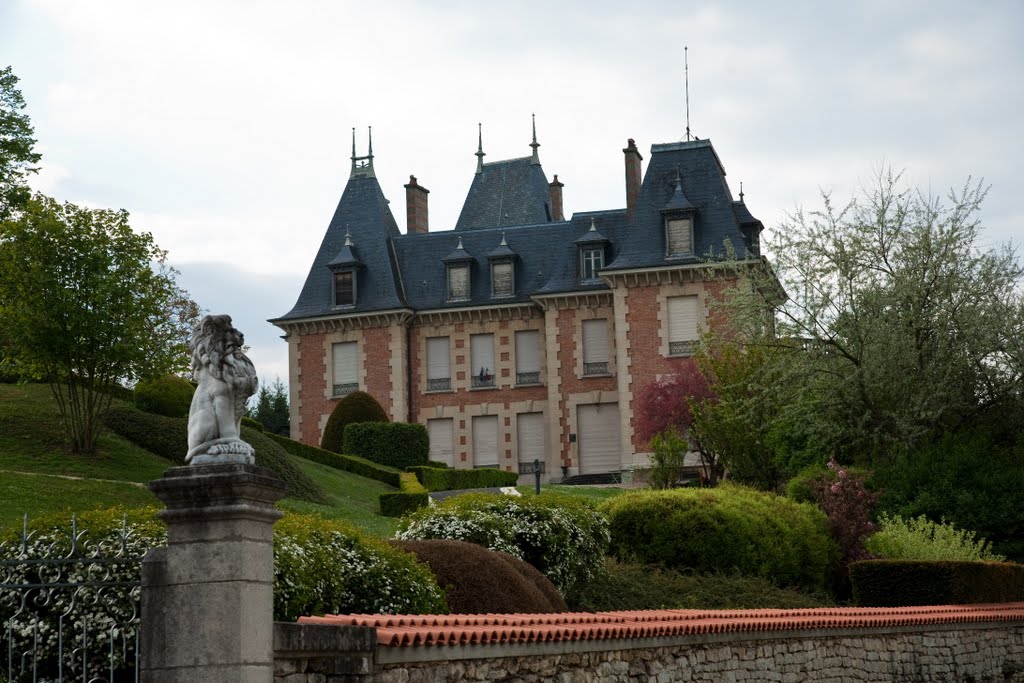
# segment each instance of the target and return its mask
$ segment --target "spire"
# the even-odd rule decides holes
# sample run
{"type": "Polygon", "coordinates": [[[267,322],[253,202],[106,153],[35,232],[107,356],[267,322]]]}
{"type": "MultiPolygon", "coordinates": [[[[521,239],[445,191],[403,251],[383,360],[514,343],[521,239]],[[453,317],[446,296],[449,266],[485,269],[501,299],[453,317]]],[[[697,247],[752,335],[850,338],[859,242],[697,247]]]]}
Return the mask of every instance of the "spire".
{"type": "Polygon", "coordinates": [[[372,126],[368,126],[368,156],[372,163],[373,156],[372,141],[372,126]]]}
{"type": "Polygon", "coordinates": [[[361,177],[367,177],[374,178],[375,174],[373,166],[372,135],[372,127],[369,128],[369,143],[368,154],[364,156],[357,156],[355,138],[355,128],[353,128],[352,151],[351,159],[352,163],[350,175],[350,178],[361,177]]]}
{"type": "Polygon", "coordinates": [[[530,146],[533,150],[532,155],[531,164],[538,165],[540,164],[538,153],[538,149],[540,145],[537,141],[535,119],[535,114],[531,114],[533,135],[530,146]]]}
{"type": "Polygon", "coordinates": [[[740,185],[739,199],[741,203],[742,202],[744,201],[744,196],[743,183],[741,180],[740,185]]]}
{"type": "Polygon", "coordinates": [[[481,174],[483,170],[483,158],[485,155],[482,148],[482,124],[478,122],[478,150],[476,153],[478,160],[476,174],[481,174]]]}
{"type": "Polygon", "coordinates": [[[356,129],[354,126],[352,129],[352,148],[351,159],[354,168],[354,164],[356,157],[356,129]]]}

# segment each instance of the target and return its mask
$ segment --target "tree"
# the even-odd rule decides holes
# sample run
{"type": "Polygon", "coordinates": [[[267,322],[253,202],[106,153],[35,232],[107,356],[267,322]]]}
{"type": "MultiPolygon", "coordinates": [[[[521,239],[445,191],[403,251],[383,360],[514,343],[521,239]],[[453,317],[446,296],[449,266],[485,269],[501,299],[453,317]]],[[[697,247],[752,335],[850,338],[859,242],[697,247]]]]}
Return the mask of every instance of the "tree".
{"type": "Polygon", "coordinates": [[[0,327],[1,363],[21,374],[48,380],[58,405],[73,452],[94,453],[113,386],[168,372],[185,373],[190,363],[186,340],[199,309],[176,283],[176,272],[166,265],[166,253],[157,248],[150,233],[134,233],[125,211],[94,210],[36,195],[28,201],[17,217],[0,223],[0,327]]]}
{"type": "Polygon", "coordinates": [[[8,217],[13,209],[22,205],[28,198],[27,176],[39,170],[34,165],[40,161],[41,155],[33,151],[35,142],[33,129],[29,117],[21,111],[26,107],[21,93],[16,87],[19,80],[8,66],[0,71],[0,221],[8,217]]]}
{"type": "Polygon", "coordinates": [[[266,382],[262,382],[258,393],[254,401],[254,405],[250,406],[247,412],[249,417],[261,423],[268,432],[287,435],[290,423],[290,419],[287,389],[278,376],[269,389],[266,382]]]}
{"type": "Polygon", "coordinates": [[[777,338],[761,342],[799,351],[777,355],[775,378],[795,388],[795,401],[779,415],[801,431],[821,459],[833,452],[847,458],[883,459],[906,452],[947,431],[956,431],[1021,393],[1024,364],[1024,316],[1019,286],[1024,273],[1011,247],[980,248],[980,208],[987,191],[982,184],[970,181],[944,198],[903,187],[901,175],[887,170],[842,209],[836,209],[829,195],[823,195],[823,208],[812,212],[797,211],[775,233],[768,250],[773,254],[774,270],[765,267],[751,271],[749,281],[723,299],[724,314],[745,330],[757,330],[773,282],[781,282],[789,299],[776,307],[777,338]]]}

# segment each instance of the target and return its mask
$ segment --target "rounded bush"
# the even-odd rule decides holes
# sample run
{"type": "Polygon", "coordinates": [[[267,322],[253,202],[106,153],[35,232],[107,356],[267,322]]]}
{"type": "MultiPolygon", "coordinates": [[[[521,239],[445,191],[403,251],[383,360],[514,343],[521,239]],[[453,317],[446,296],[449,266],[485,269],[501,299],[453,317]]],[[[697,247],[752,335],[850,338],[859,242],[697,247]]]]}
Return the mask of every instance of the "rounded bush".
{"type": "Polygon", "coordinates": [[[184,417],[188,415],[195,389],[190,382],[180,377],[168,374],[159,377],[140,380],[136,385],[133,392],[135,405],[140,409],[148,412],[169,417],[184,417]]]}
{"type": "Polygon", "coordinates": [[[415,555],[429,566],[441,587],[445,588],[448,605],[452,612],[458,614],[516,613],[548,613],[568,611],[567,605],[552,583],[533,566],[509,554],[489,550],[467,541],[436,540],[394,541],[394,545],[415,555]]]}
{"type": "Polygon", "coordinates": [[[264,425],[256,420],[248,417],[244,415],[241,419],[241,424],[248,427],[260,432],[266,432],[264,425]]]}
{"type": "Polygon", "coordinates": [[[349,394],[340,400],[334,408],[325,426],[321,442],[322,449],[341,454],[345,453],[344,446],[344,437],[345,425],[364,422],[388,422],[389,418],[383,408],[369,393],[357,391],[349,394]]]}
{"type": "Polygon", "coordinates": [[[575,588],[589,580],[601,570],[609,538],[607,521],[590,503],[578,498],[546,493],[540,496],[515,497],[485,494],[470,494],[449,498],[438,504],[421,510],[402,521],[396,538],[404,540],[419,539],[445,539],[465,541],[510,554],[527,562],[539,570],[565,595],[571,594],[575,588]]]}
{"type": "Polygon", "coordinates": [[[817,589],[825,588],[838,555],[834,541],[830,538],[827,517],[812,505],[796,503],[779,496],[732,485],[724,485],[713,489],[682,489],[628,493],[605,501],[600,508],[608,517],[611,537],[610,554],[620,560],[662,565],[670,569],[730,573],[768,578],[778,584],[817,589]]]}

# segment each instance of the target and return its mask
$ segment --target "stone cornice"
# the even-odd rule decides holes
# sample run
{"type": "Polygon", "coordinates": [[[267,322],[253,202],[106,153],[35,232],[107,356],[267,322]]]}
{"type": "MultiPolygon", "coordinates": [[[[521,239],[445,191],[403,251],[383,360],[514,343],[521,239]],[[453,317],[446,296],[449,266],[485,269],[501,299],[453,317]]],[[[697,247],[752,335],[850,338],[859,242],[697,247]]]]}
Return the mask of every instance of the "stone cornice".
{"type": "Polygon", "coordinates": [[[295,333],[299,335],[321,333],[327,333],[379,327],[387,327],[395,324],[406,325],[415,314],[411,309],[390,309],[390,310],[366,312],[362,313],[341,313],[336,315],[289,320],[270,320],[273,324],[286,332],[286,336],[295,333]]]}
{"type": "Polygon", "coordinates": [[[531,298],[544,310],[553,309],[553,310],[587,308],[594,308],[611,306],[613,302],[612,291],[577,291],[535,296],[531,298]]]}

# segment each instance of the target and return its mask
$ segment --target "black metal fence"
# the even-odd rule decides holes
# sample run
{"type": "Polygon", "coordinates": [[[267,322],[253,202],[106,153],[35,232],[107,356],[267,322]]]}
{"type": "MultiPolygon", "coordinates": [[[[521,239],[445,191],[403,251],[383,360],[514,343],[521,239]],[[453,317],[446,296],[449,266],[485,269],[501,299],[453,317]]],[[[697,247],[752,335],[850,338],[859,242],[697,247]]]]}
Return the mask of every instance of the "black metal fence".
{"type": "Polygon", "coordinates": [[[119,533],[109,534],[97,540],[90,540],[73,515],[70,528],[55,532],[29,532],[27,514],[19,540],[0,543],[0,680],[12,683],[27,681],[80,681],[84,683],[138,681],[141,578],[141,556],[133,550],[126,520],[119,533]]]}

